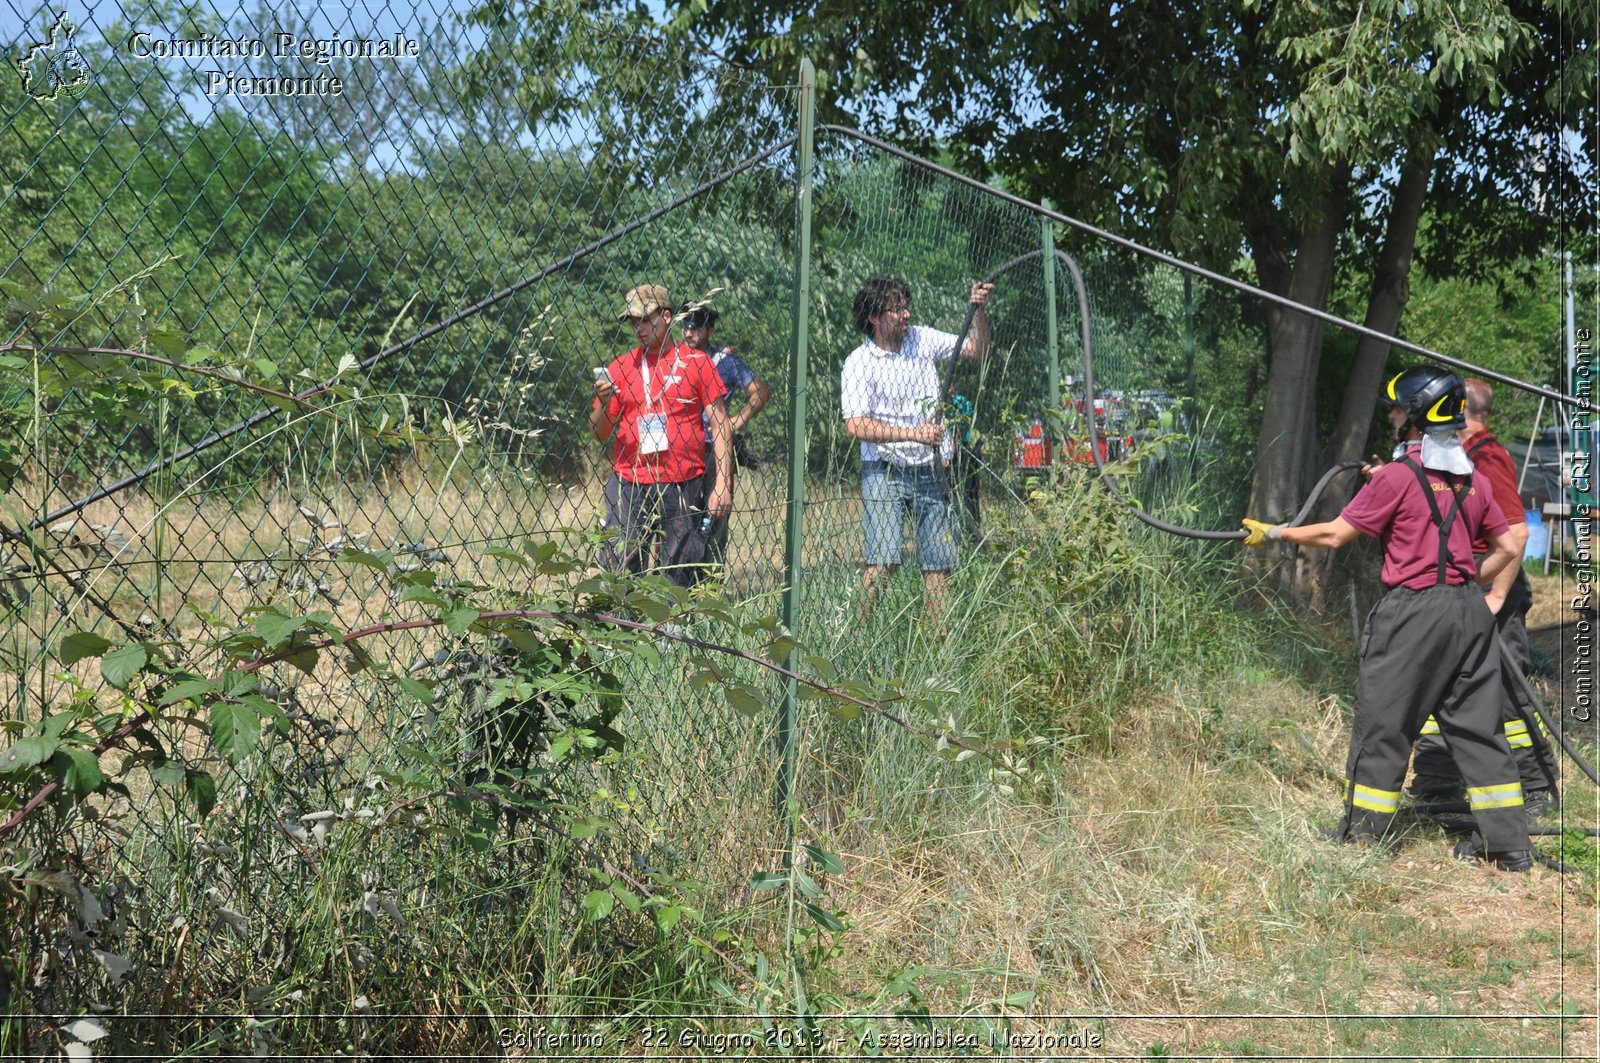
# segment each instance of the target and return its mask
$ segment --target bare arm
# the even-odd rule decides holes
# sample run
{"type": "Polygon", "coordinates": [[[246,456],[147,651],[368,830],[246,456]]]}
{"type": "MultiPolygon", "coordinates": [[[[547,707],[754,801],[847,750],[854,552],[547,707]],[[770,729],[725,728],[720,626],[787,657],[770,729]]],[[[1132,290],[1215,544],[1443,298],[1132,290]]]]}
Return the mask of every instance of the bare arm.
{"type": "Polygon", "coordinates": [[[726,517],[731,509],[731,473],[733,457],[731,420],[727,413],[725,400],[720,398],[706,407],[712,438],[715,467],[715,481],[706,505],[707,512],[712,516],[719,519],[726,517]]]}
{"type": "Polygon", "coordinates": [[[864,417],[845,418],[846,429],[850,437],[859,441],[876,443],[909,442],[937,445],[943,440],[945,428],[941,425],[931,421],[912,427],[902,427],[892,426],[872,418],[864,417]]]}
{"type": "Polygon", "coordinates": [[[609,438],[615,429],[615,422],[610,413],[610,401],[617,391],[608,379],[595,382],[594,392],[597,402],[591,406],[589,420],[592,434],[597,441],[603,442],[609,438]]]}
{"type": "Polygon", "coordinates": [[[960,353],[960,358],[976,360],[985,357],[989,349],[991,337],[990,325],[986,313],[986,304],[993,289],[993,285],[980,282],[973,285],[969,299],[970,303],[976,306],[970,333],[960,353]]]}
{"type": "Polygon", "coordinates": [[[1281,534],[1282,541],[1304,546],[1332,549],[1338,549],[1356,538],[1361,534],[1359,530],[1349,523],[1342,517],[1338,517],[1331,521],[1298,527],[1285,527],[1281,534]]]}
{"type": "Polygon", "coordinates": [[[1498,614],[1516,580],[1521,567],[1517,562],[1521,558],[1529,536],[1526,523],[1517,523],[1509,525],[1506,535],[1511,539],[1511,547],[1514,553],[1513,563],[1509,563],[1493,577],[1487,593],[1492,611],[1498,614]]]}
{"type": "Polygon", "coordinates": [[[747,402],[732,419],[732,431],[739,432],[766,406],[770,399],[770,388],[758,377],[747,386],[747,402]]]}
{"type": "MultiPolygon", "coordinates": [[[[1493,599],[1498,587],[1498,577],[1508,569],[1512,570],[1510,580],[1515,580],[1515,562],[1520,561],[1521,553],[1516,546],[1512,533],[1508,530],[1488,539],[1490,550],[1480,565],[1476,581],[1479,585],[1492,585],[1489,595],[1493,599]]],[[[1496,612],[1505,599],[1502,592],[1497,600],[1491,604],[1496,612]]]]}

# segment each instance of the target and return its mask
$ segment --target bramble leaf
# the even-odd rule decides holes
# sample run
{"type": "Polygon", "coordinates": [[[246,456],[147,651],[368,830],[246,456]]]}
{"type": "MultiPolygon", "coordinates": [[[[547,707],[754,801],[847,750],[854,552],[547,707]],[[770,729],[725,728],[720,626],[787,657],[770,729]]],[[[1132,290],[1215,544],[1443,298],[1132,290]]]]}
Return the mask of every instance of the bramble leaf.
{"type": "Polygon", "coordinates": [[[463,606],[446,613],[441,618],[445,627],[454,634],[464,634],[478,618],[480,614],[478,610],[463,606]]]}
{"type": "Polygon", "coordinates": [[[582,906],[592,921],[600,921],[607,917],[613,909],[615,904],[615,898],[609,890],[593,890],[583,898],[582,906]]]}
{"type": "Polygon", "coordinates": [[[187,794],[194,803],[198,812],[202,817],[207,815],[214,809],[216,798],[216,786],[215,779],[207,773],[196,770],[187,770],[186,775],[186,786],[187,794]]]}
{"type": "Polygon", "coordinates": [[[749,688],[738,684],[730,684],[724,688],[724,695],[731,706],[741,714],[753,716],[761,712],[765,706],[761,698],[749,688]]]}
{"type": "Polygon", "coordinates": [[[144,646],[136,643],[119,647],[105,654],[101,659],[101,667],[102,675],[108,683],[119,689],[126,689],[131,682],[144,668],[148,661],[148,655],[144,646]]]}
{"type": "Polygon", "coordinates": [[[257,615],[254,625],[257,632],[270,643],[275,644],[281,643],[288,639],[307,622],[304,616],[291,617],[274,608],[270,608],[257,615]]]}
{"type": "Polygon", "coordinates": [[[173,685],[158,701],[158,706],[168,706],[180,701],[189,700],[200,702],[206,695],[218,693],[222,686],[215,680],[197,678],[183,681],[173,685]]]}
{"type": "Polygon", "coordinates": [[[99,657],[112,647],[111,641],[97,634],[81,631],[65,636],[60,642],[58,648],[58,657],[64,665],[71,665],[86,657],[99,657]]]}
{"type": "Polygon", "coordinates": [[[232,763],[236,764],[256,749],[260,738],[260,719],[254,710],[245,705],[228,701],[220,701],[213,706],[211,716],[211,737],[216,748],[232,763]]]}
{"type": "Polygon", "coordinates": [[[64,784],[80,796],[97,791],[105,782],[105,776],[94,753],[83,748],[65,748],[58,751],[57,756],[65,758],[67,762],[64,773],[64,784]]]}
{"type": "Polygon", "coordinates": [[[0,774],[19,772],[36,766],[49,760],[55,753],[59,745],[59,738],[36,735],[21,739],[0,753],[0,774]]]}
{"type": "Polygon", "coordinates": [[[397,683],[405,692],[425,704],[432,705],[434,694],[433,690],[423,682],[412,677],[403,675],[397,677],[397,683]]]}

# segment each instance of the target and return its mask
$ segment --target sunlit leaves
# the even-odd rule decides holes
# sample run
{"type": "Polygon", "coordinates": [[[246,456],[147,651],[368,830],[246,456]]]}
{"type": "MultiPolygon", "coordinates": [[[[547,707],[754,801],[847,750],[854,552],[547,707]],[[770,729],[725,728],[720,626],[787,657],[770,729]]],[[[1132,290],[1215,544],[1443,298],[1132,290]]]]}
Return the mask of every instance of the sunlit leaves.
{"type": "Polygon", "coordinates": [[[126,689],[132,681],[145,667],[150,657],[146,649],[142,644],[134,643],[111,649],[101,657],[101,669],[103,677],[111,686],[121,689],[126,689]]]}
{"type": "Polygon", "coordinates": [[[837,933],[846,931],[846,925],[832,912],[812,902],[805,902],[801,907],[822,927],[828,931],[837,933]]]}
{"type": "Polygon", "coordinates": [[[846,868],[836,855],[810,843],[802,843],[801,847],[815,865],[822,871],[833,874],[843,874],[846,868]]]}

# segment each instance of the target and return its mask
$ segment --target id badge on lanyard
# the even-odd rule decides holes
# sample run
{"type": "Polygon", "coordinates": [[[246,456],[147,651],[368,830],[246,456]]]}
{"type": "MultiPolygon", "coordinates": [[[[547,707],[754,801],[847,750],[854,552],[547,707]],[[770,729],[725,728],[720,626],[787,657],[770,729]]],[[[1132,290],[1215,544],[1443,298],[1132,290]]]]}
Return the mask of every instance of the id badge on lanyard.
{"type": "MultiPolygon", "coordinates": [[[[651,413],[651,374],[645,356],[641,354],[640,371],[644,387],[645,407],[637,423],[638,454],[643,455],[653,455],[665,451],[668,447],[666,420],[664,413],[651,413]]],[[[663,398],[665,390],[663,386],[663,398]]]]}
{"type": "Polygon", "coordinates": [[[652,455],[667,450],[667,442],[666,421],[664,415],[659,414],[641,415],[638,422],[638,452],[642,455],[652,455]]]}

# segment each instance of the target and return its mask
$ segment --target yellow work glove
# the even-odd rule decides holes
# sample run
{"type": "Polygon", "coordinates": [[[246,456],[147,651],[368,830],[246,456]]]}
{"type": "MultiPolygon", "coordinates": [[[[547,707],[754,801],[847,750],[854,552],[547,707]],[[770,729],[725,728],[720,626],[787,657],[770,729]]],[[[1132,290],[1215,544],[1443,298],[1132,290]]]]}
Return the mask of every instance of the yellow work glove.
{"type": "Polygon", "coordinates": [[[1281,539],[1285,524],[1272,525],[1267,523],[1245,518],[1242,522],[1242,527],[1248,534],[1244,541],[1244,546],[1261,548],[1269,540],[1276,541],[1281,539]]]}

